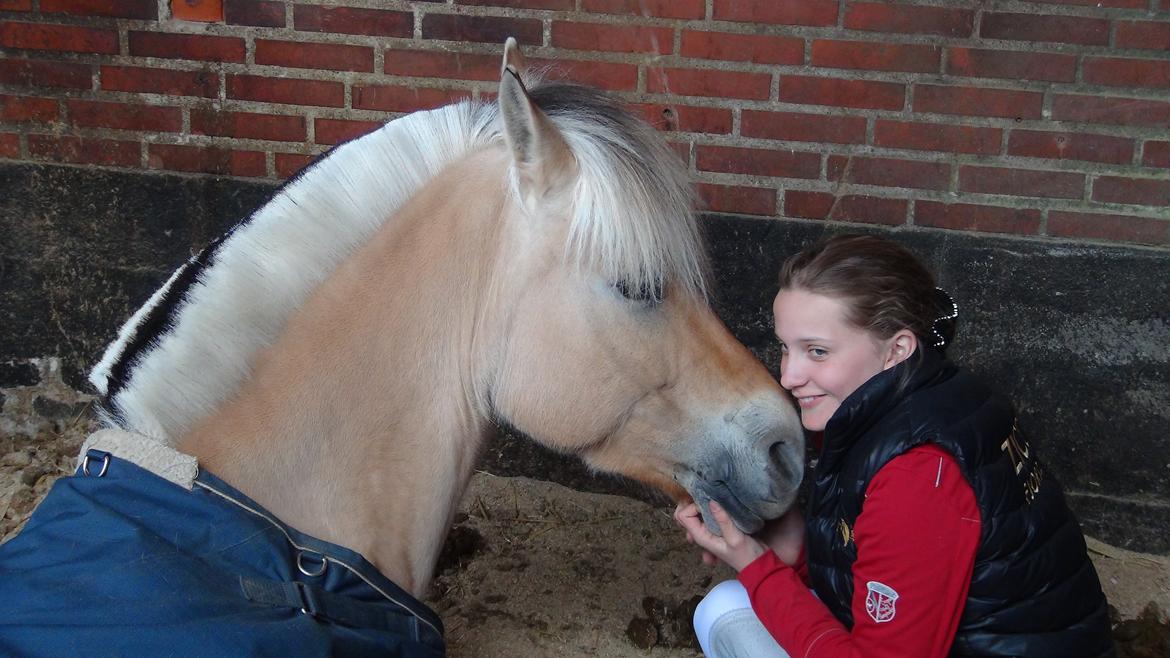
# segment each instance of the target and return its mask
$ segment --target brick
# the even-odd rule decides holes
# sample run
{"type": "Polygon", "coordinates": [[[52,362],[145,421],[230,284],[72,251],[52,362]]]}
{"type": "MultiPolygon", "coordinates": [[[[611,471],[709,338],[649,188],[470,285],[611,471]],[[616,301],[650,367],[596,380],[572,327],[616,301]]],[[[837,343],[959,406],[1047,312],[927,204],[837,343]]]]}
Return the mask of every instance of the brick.
{"type": "Polygon", "coordinates": [[[870,109],[902,110],[905,104],[905,85],[896,83],[849,79],[842,79],[806,76],[789,76],[781,75],[779,85],[779,100],[782,102],[870,109]]]}
{"type": "Polygon", "coordinates": [[[372,36],[410,38],[413,34],[414,17],[412,12],[354,8],[348,7],[326,7],[294,4],[293,25],[296,30],[330,33],[352,34],[372,36]]]}
{"type": "Polygon", "coordinates": [[[369,85],[355,85],[353,89],[353,108],[360,109],[406,113],[439,107],[455,102],[470,95],[468,91],[419,87],[369,85]]]}
{"type": "Polygon", "coordinates": [[[942,152],[993,155],[999,153],[1002,134],[1002,130],[997,128],[915,122],[905,122],[881,119],[875,121],[874,136],[874,144],[882,147],[942,152]]]}
{"type": "Polygon", "coordinates": [[[285,27],[285,2],[271,1],[245,0],[224,0],[224,9],[225,23],[258,27],[285,27]]]}
{"type": "Polygon", "coordinates": [[[49,123],[59,119],[58,103],[55,99],[0,94],[0,121],[9,122],[26,122],[49,123]]]}
{"type": "Polygon", "coordinates": [[[422,21],[422,35],[424,39],[434,39],[467,42],[483,42],[495,44],[503,43],[507,37],[512,36],[521,44],[541,45],[543,38],[543,26],[541,20],[503,17],[438,14],[426,14],[422,21]]]}
{"type": "Polygon", "coordinates": [[[1146,87],[1153,88],[1170,88],[1170,61],[1165,61],[1119,58],[1099,58],[1087,57],[1083,64],[1083,80],[1088,83],[1109,86],[1146,87]]]}
{"type": "Polygon", "coordinates": [[[1010,118],[1039,119],[1042,115],[1043,94],[1039,92],[1007,90],[970,87],[959,87],[928,85],[914,86],[913,110],[918,113],[932,113],[1010,118]]]}
{"type": "Polygon", "coordinates": [[[626,26],[606,24],[554,21],[551,28],[551,45],[555,47],[580,50],[663,54],[667,55],[673,53],[673,30],[669,28],[642,26],[626,26]]]}
{"type": "Polygon", "coordinates": [[[705,0],[581,0],[581,10],[587,12],[607,14],[634,15],[652,17],[683,19],[701,19],[705,17],[705,0]]]}
{"type": "Polygon", "coordinates": [[[957,230],[1007,234],[1034,235],[1038,234],[1041,222],[1041,211],[1033,208],[1016,208],[957,203],[952,204],[918,199],[915,203],[915,211],[914,224],[921,226],[957,230]]]}
{"type": "Polygon", "coordinates": [[[120,103],[77,100],[67,100],[66,104],[71,122],[74,126],[94,128],[106,128],[141,131],[178,132],[182,129],[182,117],[180,108],[120,103]]]}
{"type": "Polygon", "coordinates": [[[817,39],[813,41],[811,49],[811,62],[814,66],[830,68],[893,71],[928,73],[936,73],[940,71],[941,49],[937,46],[927,45],[876,43],[817,39]]]}
{"type": "Polygon", "coordinates": [[[394,75],[431,78],[436,77],[464,80],[499,80],[501,58],[496,55],[484,55],[435,51],[409,50],[386,50],[384,54],[384,73],[394,75]]]}
{"type": "Polygon", "coordinates": [[[179,71],[151,68],[115,66],[101,66],[100,71],[100,86],[102,90],[147,93],[154,93],[181,96],[193,96],[211,98],[218,96],[219,83],[218,74],[210,71],[179,71]]]}
{"type": "Polygon", "coordinates": [[[29,155],[34,159],[68,163],[128,167],[137,167],[140,163],[140,142],[132,141],[99,139],[71,136],[29,135],[28,140],[29,155]]]}
{"type": "Polygon", "coordinates": [[[865,143],[866,119],[862,117],[802,113],[743,110],[741,118],[741,134],[746,137],[795,141],[803,141],[823,143],[865,143]]]}
{"type": "Polygon", "coordinates": [[[798,65],[804,62],[804,40],[800,38],[770,35],[738,34],[689,30],[683,30],[681,37],[680,53],[682,56],[713,60],[741,61],[765,64],[785,64],[798,65]]]}
{"type": "Polygon", "coordinates": [[[951,75],[972,77],[1069,82],[1075,82],[1077,57],[1073,55],[980,49],[956,47],[947,50],[947,61],[946,72],[951,75]]]}
{"type": "Polygon", "coordinates": [[[705,208],[713,212],[719,212],[769,216],[774,214],[776,202],[776,190],[769,188],[760,188],[741,186],[730,186],[705,183],[699,183],[697,189],[700,199],[705,208]]]}
{"type": "Polygon", "coordinates": [[[1144,146],[1143,153],[1142,164],[1146,166],[1170,168],[1170,141],[1147,141],[1144,146]]]}
{"type": "Polygon", "coordinates": [[[20,135],[8,133],[0,133],[0,157],[14,159],[20,158],[20,135]]]}
{"type": "Polygon", "coordinates": [[[723,98],[734,98],[760,100],[766,100],[770,97],[771,74],[746,72],[675,68],[654,68],[647,71],[647,91],[654,93],[668,93],[686,96],[701,96],[723,98]]]}
{"type": "Polygon", "coordinates": [[[148,167],[154,169],[248,177],[264,177],[266,173],[265,154],[261,152],[232,150],[227,148],[163,144],[148,144],[148,167]]]}
{"type": "Polygon", "coordinates": [[[1109,20],[1066,16],[1014,13],[1002,13],[988,12],[983,14],[980,31],[982,38],[1027,41],[1065,43],[1106,46],[1109,42],[1109,20]]]}
{"type": "Polygon", "coordinates": [[[40,10],[44,13],[62,13],[83,16],[101,16],[117,18],[148,20],[158,20],[158,0],[40,0],[40,10]]]}
{"type": "Polygon", "coordinates": [[[456,4],[462,5],[507,7],[524,9],[547,10],[559,10],[566,11],[574,9],[574,0],[456,0],[456,4]]]}
{"type": "Polygon", "coordinates": [[[1170,128],[1170,103],[1144,99],[1056,94],[1052,102],[1052,120],[1092,123],[1148,126],[1162,128],[1170,128]]]}
{"type": "Polygon", "coordinates": [[[733,118],[731,109],[675,105],[649,104],[635,104],[629,108],[657,129],[667,131],[690,132],[708,134],[730,134],[733,126],[733,118]]]}
{"type": "Polygon", "coordinates": [[[784,203],[784,215],[790,217],[889,225],[900,225],[905,223],[908,206],[908,200],[862,195],[848,195],[838,196],[831,193],[788,190],[785,194],[784,203]]]}
{"type": "Polygon", "coordinates": [[[0,21],[0,46],[7,48],[81,53],[110,54],[118,54],[118,35],[116,29],[103,29],[75,26],[35,23],[0,21]]]}
{"type": "Polygon", "coordinates": [[[1081,213],[1058,211],[1050,211],[1047,226],[1047,233],[1053,236],[1155,245],[1170,245],[1170,221],[1152,218],[1112,214],[1081,213]]]}
{"type": "Polygon", "coordinates": [[[92,89],[93,69],[89,64],[0,58],[0,83],[17,86],[42,87],[52,87],[76,89],[92,89]]]}
{"type": "Polygon", "coordinates": [[[242,38],[170,33],[130,31],[128,35],[129,53],[135,56],[240,63],[245,60],[245,44],[242,38]]]}
{"type": "Polygon", "coordinates": [[[192,134],[198,134],[246,139],[256,139],[277,141],[300,142],[307,138],[307,128],[303,117],[250,113],[192,109],[190,116],[190,125],[192,134]]]}
{"type": "Polygon", "coordinates": [[[972,35],[974,24],[974,12],[970,10],[916,5],[901,5],[862,2],[849,4],[844,17],[844,28],[851,29],[884,32],[918,34],[930,34],[954,37],[966,37],[972,35]]]}
{"type": "Polygon", "coordinates": [[[961,166],[959,172],[959,190],[965,192],[1034,197],[1077,199],[1083,198],[1085,176],[1079,173],[1067,172],[1028,170],[994,167],[961,166]]]}
{"type": "Polygon", "coordinates": [[[1021,130],[1013,130],[1009,136],[1007,154],[1012,155],[1060,160],[1072,160],[1119,164],[1129,164],[1133,161],[1134,145],[1133,139],[1101,135],[1064,132],[1021,130]]]}
{"type": "Polygon", "coordinates": [[[1093,182],[1092,193],[1092,200],[1100,202],[1156,206],[1170,206],[1170,180],[1164,179],[1146,179],[1116,176],[1100,176],[1093,182]]]}
{"type": "MultiPolygon", "coordinates": [[[[528,58],[529,66],[536,68],[546,68],[549,72],[548,80],[565,79],[607,90],[616,91],[632,90],[636,88],[638,79],[638,66],[629,64],[579,61],[560,59],[552,60],[528,58]]],[[[656,75],[655,70],[649,70],[647,74],[649,79],[656,75]]]]}
{"type": "Polygon", "coordinates": [[[278,178],[285,179],[292,177],[314,161],[312,156],[302,154],[286,153],[276,153],[274,156],[274,164],[275,172],[278,178]]]}
{"type": "Polygon", "coordinates": [[[1170,50],[1170,23],[1162,22],[1128,21],[1116,21],[1115,47],[1131,49],[1170,50]]]}
{"type": "Polygon", "coordinates": [[[950,165],[943,163],[912,161],[889,158],[878,158],[851,156],[846,157],[834,156],[830,158],[828,179],[835,181],[844,177],[846,183],[890,187],[944,190],[950,186],[950,165]]]}
{"type": "Polygon", "coordinates": [[[257,39],[255,45],[255,60],[257,64],[273,65],[294,68],[317,69],[344,71],[373,72],[374,52],[370,47],[339,44],[319,43],[310,43],[294,41],[280,41],[257,39]]]}
{"type": "Polygon", "coordinates": [[[376,121],[359,121],[317,118],[314,122],[315,143],[321,144],[335,145],[362,136],[379,128],[384,124],[376,121]]]}
{"type": "Polygon", "coordinates": [[[826,192],[822,192],[791,190],[785,190],[784,194],[783,209],[784,216],[814,219],[826,219],[833,207],[835,199],[833,194],[826,192]]]}
{"type": "Polygon", "coordinates": [[[824,26],[836,26],[838,13],[838,3],[834,0],[714,0],[713,19],[740,22],[789,25],[824,26]]]}
{"type": "Polygon", "coordinates": [[[234,75],[227,78],[227,97],[233,99],[300,105],[335,107],[344,107],[344,86],[342,82],[306,80],[245,75],[234,75]]]}
{"type": "MultiPolygon", "coordinates": [[[[32,11],[32,0],[0,0],[0,11],[23,11],[25,12],[32,11]]],[[[0,135],[0,138],[10,137],[8,135],[0,135]]]]}
{"type": "Polygon", "coordinates": [[[748,175],[792,178],[815,179],[820,177],[820,157],[818,153],[716,146],[700,145],[696,147],[696,166],[698,170],[748,175]]]}

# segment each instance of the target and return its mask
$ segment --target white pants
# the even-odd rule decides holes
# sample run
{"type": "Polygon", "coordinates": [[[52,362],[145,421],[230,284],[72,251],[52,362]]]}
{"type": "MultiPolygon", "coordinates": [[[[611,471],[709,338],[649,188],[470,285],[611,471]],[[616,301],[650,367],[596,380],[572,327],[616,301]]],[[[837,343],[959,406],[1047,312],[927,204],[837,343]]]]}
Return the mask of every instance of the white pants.
{"type": "Polygon", "coordinates": [[[752,609],[748,595],[744,587],[736,579],[719,583],[704,597],[696,609],[693,623],[703,654],[709,658],[789,658],[789,654],[781,648],[760,621],[752,609]]]}

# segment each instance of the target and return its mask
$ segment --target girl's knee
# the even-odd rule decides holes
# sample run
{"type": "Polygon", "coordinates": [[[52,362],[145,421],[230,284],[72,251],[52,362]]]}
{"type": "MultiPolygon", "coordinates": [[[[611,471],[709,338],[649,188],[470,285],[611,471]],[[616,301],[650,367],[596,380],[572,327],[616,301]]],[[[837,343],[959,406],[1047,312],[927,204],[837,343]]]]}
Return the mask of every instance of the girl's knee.
{"type": "Polygon", "coordinates": [[[696,608],[693,619],[693,623],[696,634],[705,652],[709,649],[711,630],[717,620],[732,612],[739,610],[751,610],[750,600],[744,587],[735,579],[718,583],[701,601],[696,608]]]}

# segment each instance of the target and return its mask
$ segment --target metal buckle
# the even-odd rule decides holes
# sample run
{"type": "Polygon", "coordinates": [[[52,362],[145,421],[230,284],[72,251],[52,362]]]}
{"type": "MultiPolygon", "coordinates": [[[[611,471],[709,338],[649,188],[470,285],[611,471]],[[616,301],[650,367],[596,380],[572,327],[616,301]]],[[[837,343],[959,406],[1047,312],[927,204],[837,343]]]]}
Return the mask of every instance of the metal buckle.
{"type": "Polygon", "coordinates": [[[107,472],[109,464],[112,456],[108,453],[94,451],[90,451],[83,457],[82,464],[82,471],[86,476],[97,477],[103,477],[107,472]],[[100,471],[95,475],[90,472],[89,466],[91,457],[96,455],[101,455],[103,460],[100,471]]]}
{"type": "Polygon", "coordinates": [[[301,605],[300,611],[305,614],[313,618],[317,618],[321,608],[315,592],[313,588],[299,581],[294,581],[293,584],[297,592],[300,599],[301,605]]]}
{"type": "Polygon", "coordinates": [[[318,555],[320,558],[320,565],[319,569],[313,572],[306,569],[302,560],[303,557],[307,551],[298,551],[296,558],[296,565],[299,571],[303,574],[310,577],[317,577],[322,575],[326,572],[328,565],[327,560],[323,554],[313,553],[314,555],[318,555]]]}

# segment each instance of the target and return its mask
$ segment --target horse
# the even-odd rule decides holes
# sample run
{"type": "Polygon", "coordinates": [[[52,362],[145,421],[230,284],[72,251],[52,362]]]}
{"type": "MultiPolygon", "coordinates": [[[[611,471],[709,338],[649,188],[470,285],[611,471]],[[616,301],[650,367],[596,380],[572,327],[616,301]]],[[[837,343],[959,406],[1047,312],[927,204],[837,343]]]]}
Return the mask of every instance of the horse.
{"type": "MultiPolygon", "coordinates": [[[[369,599],[392,606],[412,630],[401,655],[441,655],[441,623],[419,600],[431,579],[442,544],[484,442],[503,425],[588,464],[659,489],[674,500],[719,501],[740,528],[751,533],[792,506],[803,471],[804,440],[796,410],[763,365],[726,328],[709,307],[709,271],[687,168],[659,134],[602,91],[534,76],[511,38],[507,41],[495,102],[464,101],[398,118],[325,154],[283,185],[268,202],[179,268],[123,326],[89,377],[101,395],[103,425],[83,447],[77,474],[54,488],[102,492],[116,478],[165,479],[164,503],[150,502],[166,552],[187,541],[203,541],[197,578],[164,569],[181,599],[201,580],[246,599],[245,615],[305,627],[388,627],[369,599]],[[239,554],[256,534],[274,538],[257,565],[245,566],[239,554]],[[205,572],[208,554],[231,565],[230,579],[205,572]],[[211,512],[184,508],[194,492],[218,506],[211,512]],[[248,518],[244,530],[231,525],[240,514],[248,518]]],[[[0,552],[0,582],[7,581],[36,550],[17,547],[28,532],[97,513],[72,508],[37,517],[0,552]]],[[[76,598],[102,569],[63,557],[53,563],[73,585],[57,587],[76,598]]],[[[217,630],[198,634],[203,652],[237,630],[234,603],[212,603],[217,630]]],[[[183,628],[188,610],[170,613],[168,597],[156,596],[134,615],[166,614],[166,628],[183,628]]],[[[145,639],[81,634],[106,649],[145,639]]],[[[136,504],[134,493],[102,500],[101,510],[136,504]]],[[[134,547],[123,562],[154,561],[152,550],[134,547]]],[[[67,638],[86,623],[74,620],[53,632],[67,638]]],[[[108,541],[85,554],[118,553],[122,546],[108,541]]],[[[80,533],[62,528],[52,536],[102,535],[97,526],[80,533]]],[[[17,613],[2,622],[46,629],[17,613]]],[[[284,635],[294,653],[317,645],[284,635]]],[[[98,601],[126,601],[113,585],[98,601]]],[[[25,607],[49,586],[25,589],[25,607]]],[[[45,603],[40,611],[68,609],[68,603],[45,603]]],[[[152,514],[131,513],[135,525],[152,514]]]]}

